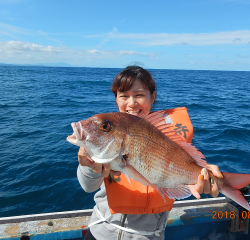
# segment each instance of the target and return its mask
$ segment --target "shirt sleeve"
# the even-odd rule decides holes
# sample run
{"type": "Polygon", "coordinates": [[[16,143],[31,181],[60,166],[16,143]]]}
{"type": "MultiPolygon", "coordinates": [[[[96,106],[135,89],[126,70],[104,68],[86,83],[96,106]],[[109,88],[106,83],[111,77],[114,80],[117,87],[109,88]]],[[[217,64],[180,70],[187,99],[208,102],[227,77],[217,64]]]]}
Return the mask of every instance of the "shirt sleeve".
{"type": "Polygon", "coordinates": [[[101,173],[96,173],[90,168],[85,166],[81,166],[79,165],[77,170],[77,174],[78,180],[81,186],[84,190],[84,191],[89,192],[87,193],[93,192],[100,188],[101,185],[104,179],[101,173]]]}

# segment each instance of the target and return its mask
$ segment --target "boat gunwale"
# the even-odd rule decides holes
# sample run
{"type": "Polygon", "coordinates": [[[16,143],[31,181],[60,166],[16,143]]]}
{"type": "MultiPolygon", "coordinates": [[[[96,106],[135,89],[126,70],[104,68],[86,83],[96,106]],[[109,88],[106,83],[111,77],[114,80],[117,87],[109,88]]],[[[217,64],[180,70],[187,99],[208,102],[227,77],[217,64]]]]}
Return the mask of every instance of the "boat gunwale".
{"type": "MultiPolygon", "coordinates": [[[[0,224],[12,223],[16,223],[32,221],[47,220],[51,219],[64,218],[69,218],[87,216],[91,216],[93,209],[88,209],[84,210],[68,211],[61,212],[57,212],[38,214],[24,215],[18,216],[6,217],[0,218],[0,224]]],[[[211,204],[226,203],[227,201],[225,197],[220,197],[216,198],[211,198],[190,200],[176,201],[173,206],[173,208],[183,207],[204,205],[211,204]]]]}
{"type": "Polygon", "coordinates": [[[91,216],[93,209],[88,209],[84,210],[70,211],[60,212],[56,212],[39,214],[25,215],[18,216],[6,217],[0,218],[0,224],[12,223],[16,223],[32,221],[47,220],[52,219],[65,218],[69,218],[87,216],[91,216]]]}

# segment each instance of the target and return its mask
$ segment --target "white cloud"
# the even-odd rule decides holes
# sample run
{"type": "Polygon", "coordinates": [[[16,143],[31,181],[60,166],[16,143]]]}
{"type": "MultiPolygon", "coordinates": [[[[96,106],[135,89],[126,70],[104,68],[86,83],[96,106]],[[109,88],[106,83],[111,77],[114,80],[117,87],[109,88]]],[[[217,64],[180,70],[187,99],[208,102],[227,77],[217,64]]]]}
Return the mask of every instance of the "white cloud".
{"type": "Polygon", "coordinates": [[[204,33],[180,33],[174,34],[164,33],[144,34],[122,33],[112,32],[112,34],[110,33],[98,35],[90,35],[86,37],[104,37],[108,35],[109,39],[116,39],[129,40],[132,44],[131,40],[134,43],[146,46],[167,45],[173,45],[177,44],[197,46],[204,46],[224,44],[239,45],[247,45],[250,40],[250,30],[240,30],[236,31],[226,32],[204,33]]]}
{"type": "Polygon", "coordinates": [[[105,59],[114,58],[118,56],[134,55],[137,56],[147,57],[151,58],[156,56],[157,54],[138,52],[132,50],[128,51],[123,50],[117,51],[109,51],[93,49],[86,50],[84,49],[72,49],[64,47],[60,47],[46,46],[41,45],[27,42],[15,41],[8,42],[0,42],[0,62],[9,63],[19,63],[25,60],[34,60],[30,63],[49,62],[62,61],[74,64],[78,63],[82,63],[95,60],[96,59],[105,59]]]}
{"type": "Polygon", "coordinates": [[[27,42],[15,41],[11,41],[9,42],[0,42],[0,47],[7,53],[11,52],[13,53],[22,51],[35,52],[57,52],[57,53],[62,51],[62,48],[49,46],[44,46],[32,43],[27,42]]]}

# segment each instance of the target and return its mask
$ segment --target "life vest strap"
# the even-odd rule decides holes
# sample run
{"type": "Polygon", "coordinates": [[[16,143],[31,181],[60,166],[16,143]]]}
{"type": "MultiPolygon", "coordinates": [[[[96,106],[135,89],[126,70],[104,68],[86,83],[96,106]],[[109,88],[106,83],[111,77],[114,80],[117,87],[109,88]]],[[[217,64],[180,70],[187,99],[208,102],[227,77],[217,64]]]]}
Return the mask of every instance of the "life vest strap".
{"type": "Polygon", "coordinates": [[[108,217],[104,218],[100,211],[99,211],[97,207],[96,206],[96,211],[97,211],[100,217],[100,219],[88,225],[89,228],[94,225],[99,224],[97,223],[108,222],[107,220],[111,217],[111,213],[108,217]]]}
{"type": "Polygon", "coordinates": [[[100,219],[94,222],[87,226],[90,228],[90,227],[99,223],[106,222],[115,227],[119,229],[130,233],[146,236],[151,235],[160,236],[161,232],[165,230],[165,225],[161,226],[164,227],[152,232],[136,230],[128,228],[123,227],[116,224],[111,223],[107,221],[110,218],[111,214],[108,217],[104,218],[100,211],[99,211],[97,207],[95,209],[98,213],[100,217],[100,219]]]}

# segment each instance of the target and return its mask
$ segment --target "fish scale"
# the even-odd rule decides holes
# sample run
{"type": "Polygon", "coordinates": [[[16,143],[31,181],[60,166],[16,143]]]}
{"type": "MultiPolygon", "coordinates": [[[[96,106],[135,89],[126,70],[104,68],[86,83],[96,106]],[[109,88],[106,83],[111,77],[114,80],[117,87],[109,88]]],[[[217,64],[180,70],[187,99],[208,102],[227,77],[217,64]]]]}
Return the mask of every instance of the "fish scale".
{"type": "MultiPolygon", "coordinates": [[[[185,184],[195,184],[197,180],[197,176],[200,172],[202,168],[194,164],[190,166],[190,157],[184,150],[181,152],[179,151],[176,155],[176,148],[180,148],[174,142],[170,142],[167,146],[169,147],[162,146],[164,140],[166,143],[166,136],[160,132],[155,130],[155,135],[147,131],[141,132],[140,128],[138,129],[134,129],[134,135],[130,136],[130,140],[128,145],[129,151],[129,156],[127,160],[134,168],[149,180],[153,184],[164,188],[163,184],[167,184],[168,187],[179,187],[185,184]],[[138,159],[143,162],[147,164],[138,164],[138,159]],[[158,139],[162,137],[162,141],[155,142],[157,141],[156,135],[158,139]],[[179,168],[181,164],[188,165],[185,167],[179,168]],[[185,164],[185,159],[189,159],[188,164],[185,164]],[[171,163],[174,163],[170,170],[169,167],[171,163]],[[177,161],[178,156],[182,160],[177,161]],[[193,168],[197,169],[195,174],[193,168]],[[148,136],[145,138],[142,136],[148,136]],[[145,141],[141,141],[142,138],[145,141]],[[153,155],[149,154],[153,152],[153,155]],[[142,135],[139,137],[137,136],[142,135]]],[[[143,126],[145,128],[147,126],[143,126]]]]}

